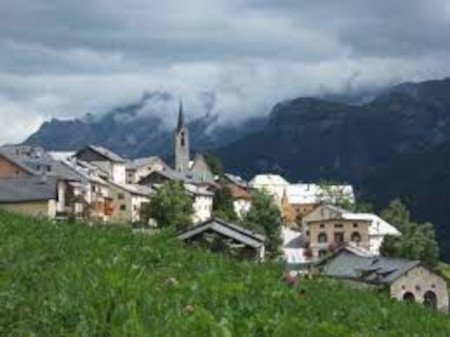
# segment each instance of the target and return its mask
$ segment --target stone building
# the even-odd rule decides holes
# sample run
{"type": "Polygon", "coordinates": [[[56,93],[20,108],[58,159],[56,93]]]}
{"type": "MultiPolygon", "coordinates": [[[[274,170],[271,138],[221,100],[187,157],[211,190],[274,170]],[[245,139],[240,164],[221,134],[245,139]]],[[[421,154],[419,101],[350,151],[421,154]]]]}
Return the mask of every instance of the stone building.
{"type": "Polygon", "coordinates": [[[400,236],[400,232],[393,226],[374,214],[364,213],[356,213],[348,211],[339,207],[327,204],[322,204],[302,218],[301,229],[304,237],[308,239],[312,257],[316,259],[326,255],[328,251],[347,243],[364,248],[368,250],[375,255],[379,255],[379,250],[383,241],[385,236],[389,235],[400,236]]]}
{"type": "Polygon", "coordinates": [[[311,212],[322,203],[335,204],[340,204],[344,203],[351,204],[355,204],[355,197],[352,185],[323,185],[308,183],[289,184],[284,190],[281,205],[282,203],[282,214],[284,223],[291,226],[296,225],[301,222],[302,218],[311,212]]]}
{"type": "Polygon", "coordinates": [[[332,256],[322,262],[322,271],[325,276],[346,280],[356,284],[385,288],[389,291],[390,296],[400,301],[409,302],[416,302],[437,310],[444,312],[448,312],[449,306],[449,296],[447,286],[447,280],[442,276],[423,265],[420,261],[395,258],[373,256],[368,252],[361,249],[346,246],[332,256]]]}

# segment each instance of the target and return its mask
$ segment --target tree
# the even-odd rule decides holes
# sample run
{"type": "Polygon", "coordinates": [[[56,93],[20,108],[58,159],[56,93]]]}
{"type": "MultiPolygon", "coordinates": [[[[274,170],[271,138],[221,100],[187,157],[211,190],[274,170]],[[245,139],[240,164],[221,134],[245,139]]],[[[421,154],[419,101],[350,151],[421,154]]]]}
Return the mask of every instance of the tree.
{"type": "Polygon", "coordinates": [[[282,222],[280,210],[274,203],[273,198],[267,191],[261,190],[253,192],[252,201],[252,205],[249,211],[243,221],[244,225],[260,233],[265,235],[267,239],[266,244],[266,250],[270,255],[275,256],[278,254],[281,243],[281,230],[282,222]]]}
{"type": "Polygon", "coordinates": [[[218,157],[215,156],[210,154],[206,154],[205,156],[205,160],[208,165],[215,176],[222,177],[224,174],[224,170],[223,165],[221,161],[218,157]]]}
{"type": "Polygon", "coordinates": [[[168,181],[157,191],[155,195],[152,195],[148,204],[142,211],[142,219],[147,222],[150,219],[154,219],[159,227],[163,228],[172,227],[178,230],[184,230],[192,224],[192,220],[191,216],[193,211],[191,198],[186,193],[182,182],[168,181]]]}
{"type": "Polygon", "coordinates": [[[227,185],[223,185],[221,188],[217,189],[214,196],[213,207],[213,214],[216,216],[229,221],[237,221],[237,216],[234,210],[233,201],[231,191],[227,185]]]}
{"type": "Polygon", "coordinates": [[[400,200],[397,199],[390,202],[389,207],[382,212],[382,218],[396,226],[402,234],[400,237],[389,236],[385,238],[380,250],[382,255],[389,256],[421,260],[425,264],[433,267],[437,264],[439,256],[439,249],[435,235],[434,226],[430,223],[419,224],[411,220],[409,211],[406,207],[400,200]]]}
{"type": "Polygon", "coordinates": [[[353,195],[351,195],[347,189],[343,186],[337,183],[330,181],[323,181],[319,183],[320,190],[319,199],[322,202],[326,202],[343,208],[349,210],[354,210],[355,206],[353,195]]]}

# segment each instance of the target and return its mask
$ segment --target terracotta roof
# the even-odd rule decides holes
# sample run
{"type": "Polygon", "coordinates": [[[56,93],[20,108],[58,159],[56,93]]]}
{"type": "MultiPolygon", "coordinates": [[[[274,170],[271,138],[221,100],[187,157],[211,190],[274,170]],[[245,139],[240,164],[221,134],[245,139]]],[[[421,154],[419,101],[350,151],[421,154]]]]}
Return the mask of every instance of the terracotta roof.
{"type": "Polygon", "coordinates": [[[229,184],[227,185],[231,192],[233,199],[244,199],[249,200],[252,198],[251,193],[247,190],[234,184],[229,184]]]}

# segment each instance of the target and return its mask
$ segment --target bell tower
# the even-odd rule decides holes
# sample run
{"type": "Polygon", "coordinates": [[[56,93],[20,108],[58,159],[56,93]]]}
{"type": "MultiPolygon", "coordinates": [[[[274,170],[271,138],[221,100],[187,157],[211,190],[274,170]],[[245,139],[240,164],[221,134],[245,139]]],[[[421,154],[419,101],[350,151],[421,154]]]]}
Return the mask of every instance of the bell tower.
{"type": "Polygon", "coordinates": [[[181,100],[179,106],[178,120],[177,127],[175,131],[175,171],[185,172],[189,171],[190,152],[189,147],[189,138],[188,129],[186,125],[185,126],[183,107],[181,100]]]}

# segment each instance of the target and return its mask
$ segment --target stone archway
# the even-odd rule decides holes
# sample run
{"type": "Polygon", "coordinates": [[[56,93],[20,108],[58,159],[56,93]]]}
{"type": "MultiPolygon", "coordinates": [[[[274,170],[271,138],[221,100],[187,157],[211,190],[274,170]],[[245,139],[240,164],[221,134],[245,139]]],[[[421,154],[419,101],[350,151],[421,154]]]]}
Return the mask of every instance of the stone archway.
{"type": "Polygon", "coordinates": [[[437,309],[437,297],[435,293],[433,291],[429,290],[424,295],[424,300],[423,302],[425,306],[433,309],[437,309]]]}
{"type": "Polygon", "coordinates": [[[413,293],[408,291],[409,292],[405,292],[403,296],[403,301],[407,303],[414,303],[415,301],[415,297],[413,293]]]}

